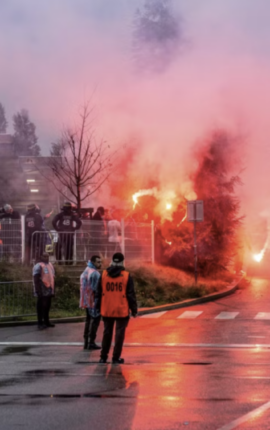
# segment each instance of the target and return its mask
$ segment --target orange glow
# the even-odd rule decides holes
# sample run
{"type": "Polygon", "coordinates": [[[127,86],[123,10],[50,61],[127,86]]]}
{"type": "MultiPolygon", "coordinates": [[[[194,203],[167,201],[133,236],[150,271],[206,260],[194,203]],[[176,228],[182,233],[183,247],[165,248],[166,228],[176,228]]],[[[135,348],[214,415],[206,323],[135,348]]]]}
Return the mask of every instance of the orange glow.
{"type": "Polygon", "coordinates": [[[150,196],[155,196],[157,194],[157,190],[155,187],[151,189],[141,190],[134,194],[133,194],[132,198],[134,203],[133,205],[133,209],[135,208],[138,203],[138,197],[149,195],[150,196]]]}
{"type": "Polygon", "coordinates": [[[263,258],[264,254],[264,250],[262,250],[259,254],[255,254],[253,255],[253,259],[258,262],[262,262],[261,261],[263,258]]]}
{"type": "Polygon", "coordinates": [[[135,208],[138,203],[138,198],[137,194],[139,193],[137,193],[132,196],[132,197],[134,204],[133,205],[133,209],[135,209],[135,208]]]}
{"type": "Polygon", "coordinates": [[[166,240],[165,241],[166,243],[170,245],[173,243],[166,240]]]}

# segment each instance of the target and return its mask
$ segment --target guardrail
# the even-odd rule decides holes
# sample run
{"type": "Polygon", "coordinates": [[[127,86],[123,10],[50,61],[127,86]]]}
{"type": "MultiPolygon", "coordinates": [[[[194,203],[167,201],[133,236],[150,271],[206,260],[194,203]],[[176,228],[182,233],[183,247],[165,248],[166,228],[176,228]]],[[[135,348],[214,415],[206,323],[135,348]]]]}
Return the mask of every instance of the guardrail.
{"type": "Polygon", "coordinates": [[[7,318],[16,317],[31,316],[36,314],[36,300],[33,295],[33,281],[14,281],[10,282],[0,282],[0,320],[7,318]]]}

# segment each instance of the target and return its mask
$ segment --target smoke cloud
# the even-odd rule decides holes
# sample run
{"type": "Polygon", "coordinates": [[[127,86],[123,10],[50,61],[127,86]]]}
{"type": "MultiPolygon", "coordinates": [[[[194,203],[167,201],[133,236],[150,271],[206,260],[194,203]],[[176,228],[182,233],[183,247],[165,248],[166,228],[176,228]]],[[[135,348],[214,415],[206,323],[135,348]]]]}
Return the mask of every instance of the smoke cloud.
{"type": "MultiPolygon", "coordinates": [[[[268,0],[228,0],[224,3],[213,0],[184,0],[171,2],[175,12],[182,18],[185,42],[182,50],[165,72],[156,74],[142,75],[132,69],[131,35],[134,11],[144,3],[138,0],[131,1],[117,0],[110,2],[106,0],[56,0],[52,3],[33,0],[4,0],[0,6],[0,78],[1,101],[5,107],[11,131],[11,115],[21,108],[28,108],[31,119],[35,122],[40,145],[44,155],[49,154],[49,144],[61,134],[62,127],[74,120],[79,106],[91,96],[96,108],[95,118],[97,131],[112,145],[119,146],[136,140],[140,142],[138,152],[126,175],[139,173],[148,183],[146,166],[155,165],[156,180],[176,192],[186,183],[189,174],[195,167],[194,146],[211,129],[222,128],[243,137],[244,144],[236,148],[236,156],[239,161],[239,169],[245,167],[242,177],[243,185],[239,190],[241,197],[243,210],[250,220],[258,218],[261,212],[268,209],[270,204],[268,189],[270,123],[268,117],[270,98],[270,30],[268,20],[270,6],[268,0]]],[[[132,194],[140,189],[148,188],[149,184],[140,182],[137,189],[132,189],[132,194]]]]}

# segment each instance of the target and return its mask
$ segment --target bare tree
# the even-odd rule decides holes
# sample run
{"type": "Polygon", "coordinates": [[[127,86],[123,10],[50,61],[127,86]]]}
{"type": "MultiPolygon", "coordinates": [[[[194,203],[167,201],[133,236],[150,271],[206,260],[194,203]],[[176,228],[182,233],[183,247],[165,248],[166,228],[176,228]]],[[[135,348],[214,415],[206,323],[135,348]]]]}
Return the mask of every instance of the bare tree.
{"type": "Polygon", "coordinates": [[[95,134],[95,130],[93,126],[93,110],[87,103],[83,108],[80,114],[80,122],[78,127],[64,130],[61,138],[57,144],[57,148],[61,157],[52,157],[49,161],[49,167],[53,175],[53,179],[50,179],[53,183],[57,191],[65,198],[76,204],[79,210],[83,203],[88,197],[96,192],[108,178],[112,170],[112,161],[114,154],[104,140],[97,140],[95,134]]]}

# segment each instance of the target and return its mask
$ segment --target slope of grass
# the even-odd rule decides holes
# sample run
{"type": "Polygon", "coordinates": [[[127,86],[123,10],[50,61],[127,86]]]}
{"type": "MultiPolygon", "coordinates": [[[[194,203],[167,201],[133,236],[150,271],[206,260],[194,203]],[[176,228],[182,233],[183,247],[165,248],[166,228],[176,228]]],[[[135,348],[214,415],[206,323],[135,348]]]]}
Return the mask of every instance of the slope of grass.
{"type": "Polygon", "coordinates": [[[231,274],[220,274],[213,278],[198,278],[197,284],[195,284],[194,275],[173,268],[150,264],[148,265],[131,265],[128,269],[133,277],[135,285],[138,300],[142,307],[150,307],[163,304],[179,302],[191,298],[201,297],[203,296],[223,289],[232,281],[233,277],[231,274]]]}
{"type": "MultiPolygon", "coordinates": [[[[200,297],[223,289],[232,281],[233,277],[230,273],[219,275],[217,274],[215,278],[199,278],[197,284],[195,284],[193,275],[173,268],[149,264],[131,264],[127,268],[134,280],[137,298],[139,307],[151,307],[159,305],[178,302],[192,298],[200,297]]],[[[25,298],[27,294],[27,313],[35,313],[35,300],[33,297],[33,291],[31,283],[25,284],[16,283],[16,281],[32,280],[32,268],[24,266],[19,266],[9,263],[0,263],[0,282],[14,281],[13,285],[7,289],[0,283],[0,294],[1,300],[0,315],[17,314],[21,314],[24,307],[26,312],[26,305],[25,298]],[[16,313],[11,312],[10,304],[16,302],[17,309],[16,313]]],[[[80,293],[78,283],[79,279],[72,279],[65,271],[64,266],[56,267],[56,293],[53,301],[51,315],[53,317],[75,316],[84,315],[84,311],[79,309],[79,297],[80,293]]]]}

